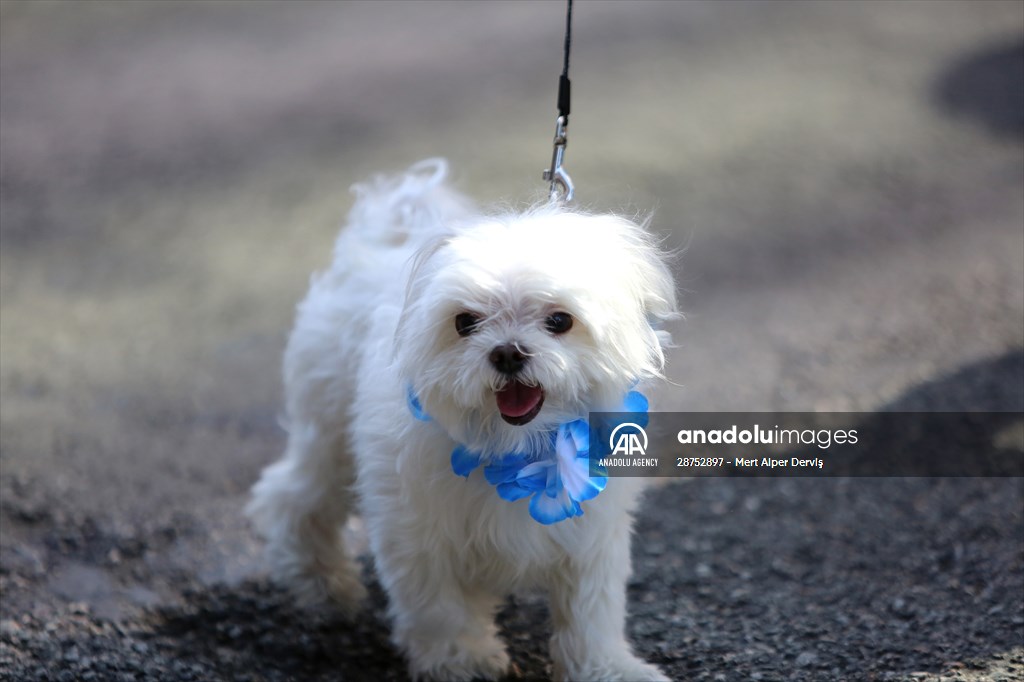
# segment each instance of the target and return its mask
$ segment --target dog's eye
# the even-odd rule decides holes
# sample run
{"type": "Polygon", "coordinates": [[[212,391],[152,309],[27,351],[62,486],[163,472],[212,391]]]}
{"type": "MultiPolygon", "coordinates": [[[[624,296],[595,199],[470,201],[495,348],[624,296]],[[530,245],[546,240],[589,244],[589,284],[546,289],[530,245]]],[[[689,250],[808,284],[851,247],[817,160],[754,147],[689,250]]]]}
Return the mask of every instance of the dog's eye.
{"type": "Polygon", "coordinates": [[[455,325],[457,333],[462,337],[468,336],[474,333],[477,329],[481,319],[476,315],[472,313],[460,313],[455,318],[455,325]]]}
{"type": "Polygon", "coordinates": [[[563,334],[569,331],[573,325],[573,317],[567,313],[561,312],[556,312],[549,316],[545,321],[546,329],[551,333],[557,335],[563,334]]]}

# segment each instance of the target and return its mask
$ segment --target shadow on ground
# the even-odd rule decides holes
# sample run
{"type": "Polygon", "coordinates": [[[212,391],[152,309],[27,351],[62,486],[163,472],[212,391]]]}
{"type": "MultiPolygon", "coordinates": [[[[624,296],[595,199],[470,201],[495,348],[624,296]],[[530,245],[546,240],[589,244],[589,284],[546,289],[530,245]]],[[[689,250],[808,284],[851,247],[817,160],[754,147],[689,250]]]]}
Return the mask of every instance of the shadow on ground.
{"type": "Polygon", "coordinates": [[[939,78],[934,87],[934,100],[939,107],[954,115],[974,122],[996,135],[1014,138],[1024,138],[1024,99],[1021,95],[1021,85],[1024,81],[1024,35],[1011,40],[974,51],[952,64],[939,78]]]}
{"type": "MultiPolygon", "coordinates": [[[[1024,664],[1015,648],[1024,636],[1024,617],[1018,609],[1024,574],[1021,479],[717,479],[660,487],[652,492],[637,527],[629,632],[639,651],[679,680],[823,680],[907,679],[911,673],[971,668],[973,661],[1007,658],[1010,665],[1024,664]]],[[[122,669],[168,679],[305,680],[405,680],[404,663],[388,642],[384,597],[367,563],[364,574],[372,586],[370,603],[354,622],[326,612],[297,611],[286,594],[260,581],[188,593],[179,605],[154,611],[131,637],[145,654],[119,660],[122,669]]],[[[1024,371],[1024,354],[1016,351],[919,385],[885,409],[1021,410],[1024,400],[1020,387],[1007,388],[1006,376],[1024,371]]],[[[551,629],[542,598],[533,596],[511,600],[498,618],[522,679],[542,679],[551,673],[545,645],[551,629]]],[[[83,672],[84,651],[77,661],[65,661],[65,669],[83,672]]]]}

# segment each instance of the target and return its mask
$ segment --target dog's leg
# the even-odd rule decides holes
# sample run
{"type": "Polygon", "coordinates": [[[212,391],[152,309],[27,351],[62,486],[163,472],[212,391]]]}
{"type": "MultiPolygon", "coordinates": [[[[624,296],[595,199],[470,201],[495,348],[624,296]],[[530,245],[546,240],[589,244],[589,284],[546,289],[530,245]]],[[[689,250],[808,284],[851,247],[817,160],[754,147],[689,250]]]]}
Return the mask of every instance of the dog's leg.
{"type": "Polygon", "coordinates": [[[339,435],[323,433],[315,424],[291,425],[286,454],[280,461],[267,468],[253,489],[253,497],[247,511],[264,537],[272,576],[292,590],[303,604],[312,605],[330,599],[349,612],[353,612],[367,593],[360,580],[358,565],[345,553],[340,532],[351,510],[353,469],[343,438],[339,435]]]}
{"type": "Polygon", "coordinates": [[[411,552],[409,545],[386,541],[374,551],[377,570],[389,597],[389,610],[393,625],[393,641],[408,655],[410,676],[414,679],[457,682],[477,679],[498,680],[508,672],[510,660],[505,647],[498,636],[494,618],[500,599],[485,593],[466,590],[458,583],[445,548],[435,546],[411,552]]]}
{"type": "Polygon", "coordinates": [[[555,679],[569,681],[592,680],[637,682],[644,681],[668,682],[668,678],[656,667],[641,660],[634,655],[625,637],[626,603],[626,584],[630,573],[629,524],[619,524],[602,541],[596,544],[596,554],[588,557],[573,557],[554,574],[551,589],[551,605],[554,633],[551,640],[551,653],[555,666],[555,679]]]}

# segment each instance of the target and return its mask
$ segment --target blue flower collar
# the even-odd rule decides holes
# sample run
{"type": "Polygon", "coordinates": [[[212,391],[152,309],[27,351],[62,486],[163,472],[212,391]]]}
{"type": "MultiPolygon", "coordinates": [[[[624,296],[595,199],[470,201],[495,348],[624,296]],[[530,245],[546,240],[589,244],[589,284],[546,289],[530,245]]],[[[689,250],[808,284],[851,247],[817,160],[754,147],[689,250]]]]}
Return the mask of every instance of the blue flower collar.
{"type": "MultiPolygon", "coordinates": [[[[607,473],[604,468],[590,463],[590,429],[586,419],[578,419],[563,424],[549,433],[545,446],[533,452],[511,452],[487,459],[493,462],[482,467],[485,480],[495,487],[499,497],[510,502],[529,497],[529,513],[539,523],[549,525],[584,514],[580,503],[595,498],[607,485],[607,473]]],[[[459,444],[452,450],[451,463],[453,473],[467,478],[485,460],[484,453],[474,452],[459,444]]],[[[646,415],[649,405],[645,396],[637,391],[628,391],[620,411],[646,415]]],[[[407,392],[408,407],[415,418],[421,421],[432,421],[410,386],[407,392]]]]}

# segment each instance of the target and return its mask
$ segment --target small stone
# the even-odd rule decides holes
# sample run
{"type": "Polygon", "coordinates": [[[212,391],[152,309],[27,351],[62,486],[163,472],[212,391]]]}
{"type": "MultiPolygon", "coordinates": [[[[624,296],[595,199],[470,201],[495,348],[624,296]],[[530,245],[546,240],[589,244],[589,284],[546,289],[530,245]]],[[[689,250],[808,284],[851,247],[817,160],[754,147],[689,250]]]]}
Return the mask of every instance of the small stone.
{"type": "Polygon", "coordinates": [[[805,668],[810,667],[816,664],[818,660],[817,654],[807,651],[809,652],[803,652],[797,656],[795,663],[796,667],[805,668]]]}

